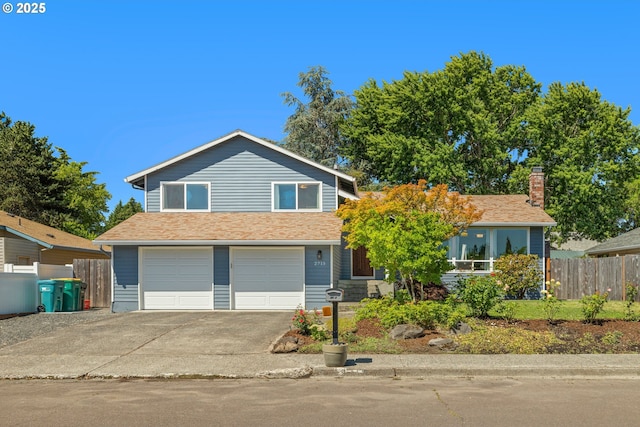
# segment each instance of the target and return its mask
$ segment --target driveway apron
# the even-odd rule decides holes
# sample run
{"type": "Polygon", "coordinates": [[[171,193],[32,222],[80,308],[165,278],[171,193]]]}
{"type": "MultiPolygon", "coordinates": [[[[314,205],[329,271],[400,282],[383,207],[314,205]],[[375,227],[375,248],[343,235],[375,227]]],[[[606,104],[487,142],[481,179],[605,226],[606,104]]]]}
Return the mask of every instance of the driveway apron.
{"type": "MultiPolygon", "coordinates": [[[[0,374],[5,378],[30,376],[37,377],[78,377],[96,372],[119,375],[118,371],[112,371],[109,366],[137,365],[126,368],[146,372],[144,367],[154,360],[166,365],[186,357],[207,359],[209,364],[215,362],[215,356],[267,354],[270,343],[287,330],[291,314],[287,312],[235,312],[138,312],[114,314],[102,320],[74,325],[43,336],[0,349],[0,374]]],[[[183,367],[181,371],[190,369],[183,367]]]]}

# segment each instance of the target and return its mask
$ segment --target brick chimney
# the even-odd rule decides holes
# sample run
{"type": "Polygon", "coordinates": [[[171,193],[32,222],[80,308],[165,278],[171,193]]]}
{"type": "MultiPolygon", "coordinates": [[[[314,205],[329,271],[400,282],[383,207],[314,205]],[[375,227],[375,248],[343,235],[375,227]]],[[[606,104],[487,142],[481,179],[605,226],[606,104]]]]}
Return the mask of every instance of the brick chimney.
{"type": "Polygon", "coordinates": [[[544,173],[542,167],[533,167],[531,173],[529,177],[529,201],[532,206],[544,208],[544,173]]]}

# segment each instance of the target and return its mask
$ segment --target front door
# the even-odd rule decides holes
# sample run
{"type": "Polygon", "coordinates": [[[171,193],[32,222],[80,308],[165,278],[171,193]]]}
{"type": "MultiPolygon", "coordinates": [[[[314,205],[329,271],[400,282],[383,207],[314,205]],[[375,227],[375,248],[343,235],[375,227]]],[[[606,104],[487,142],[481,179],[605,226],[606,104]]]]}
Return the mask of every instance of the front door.
{"type": "Polygon", "coordinates": [[[352,250],[352,277],[372,278],[374,275],[374,271],[370,264],[369,260],[366,255],[367,255],[367,251],[365,247],[361,246],[358,249],[352,250]]]}

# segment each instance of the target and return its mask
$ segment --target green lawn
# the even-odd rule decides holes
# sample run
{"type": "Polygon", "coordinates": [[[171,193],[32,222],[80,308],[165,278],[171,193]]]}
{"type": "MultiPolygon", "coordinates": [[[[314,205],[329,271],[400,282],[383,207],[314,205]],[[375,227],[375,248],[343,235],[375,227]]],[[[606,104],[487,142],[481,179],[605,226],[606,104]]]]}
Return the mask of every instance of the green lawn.
{"type": "MultiPolygon", "coordinates": [[[[515,319],[521,320],[532,319],[546,319],[543,309],[543,302],[540,300],[514,300],[506,302],[514,304],[515,308],[515,319]]],[[[579,300],[562,300],[559,311],[555,318],[559,320],[583,320],[582,305],[579,300]]],[[[626,307],[624,301],[607,301],[602,310],[598,315],[598,319],[624,319],[624,315],[626,307]]],[[[636,313],[640,313],[640,303],[634,303],[633,308],[636,313]]],[[[500,317],[494,308],[488,314],[493,317],[500,317]]]]}

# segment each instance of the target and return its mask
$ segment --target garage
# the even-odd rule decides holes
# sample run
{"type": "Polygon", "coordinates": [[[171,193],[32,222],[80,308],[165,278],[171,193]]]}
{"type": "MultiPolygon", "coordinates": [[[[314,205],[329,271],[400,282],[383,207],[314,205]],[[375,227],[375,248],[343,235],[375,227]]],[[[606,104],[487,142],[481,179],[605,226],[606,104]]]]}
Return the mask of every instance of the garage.
{"type": "Polygon", "coordinates": [[[140,273],[141,293],[142,297],[141,308],[147,310],[163,310],[180,309],[213,310],[213,251],[212,247],[202,248],[171,248],[141,248],[141,264],[140,273]]]}
{"type": "Polygon", "coordinates": [[[284,248],[274,247],[257,247],[245,248],[231,248],[231,260],[233,303],[235,309],[294,309],[299,305],[304,305],[304,249],[300,247],[288,247],[284,248]]]}

